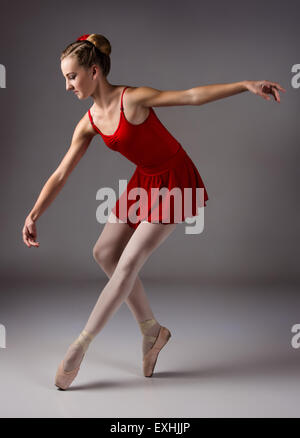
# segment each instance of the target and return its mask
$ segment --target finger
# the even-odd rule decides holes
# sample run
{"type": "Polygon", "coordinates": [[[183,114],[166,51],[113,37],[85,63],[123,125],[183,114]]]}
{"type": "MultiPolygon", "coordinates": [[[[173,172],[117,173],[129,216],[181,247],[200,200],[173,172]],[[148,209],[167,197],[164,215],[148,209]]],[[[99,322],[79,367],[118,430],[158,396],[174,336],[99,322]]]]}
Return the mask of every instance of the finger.
{"type": "Polygon", "coordinates": [[[278,91],[274,88],[273,87],[273,91],[275,96],[275,100],[278,102],[280,102],[280,96],[278,91]]]}
{"type": "Polygon", "coordinates": [[[272,87],[276,88],[276,89],[281,91],[286,92],[286,89],[285,89],[278,84],[275,83],[274,85],[272,82],[272,87]]]}
{"type": "Polygon", "coordinates": [[[28,234],[27,232],[26,236],[26,240],[28,243],[30,248],[30,246],[35,246],[35,243],[33,238],[32,237],[30,233],[28,234]]]}
{"type": "Polygon", "coordinates": [[[277,101],[276,89],[272,86],[270,88],[269,86],[268,93],[269,94],[271,94],[274,98],[275,101],[277,101]]]}
{"type": "Polygon", "coordinates": [[[36,242],[36,235],[32,235],[32,233],[29,237],[32,243],[35,244],[36,242]]]}
{"type": "Polygon", "coordinates": [[[285,90],[284,88],[279,85],[281,84],[275,83],[274,83],[277,89],[281,90],[282,91],[286,92],[286,88],[285,90]]]}
{"type": "Polygon", "coordinates": [[[270,91],[274,97],[275,99],[275,101],[280,102],[280,97],[279,93],[276,88],[276,87],[272,85],[270,89],[270,91]]]}
{"type": "Polygon", "coordinates": [[[23,241],[28,247],[29,245],[27,241],[27,237],[24,231],[23,234],[23,241]]]}

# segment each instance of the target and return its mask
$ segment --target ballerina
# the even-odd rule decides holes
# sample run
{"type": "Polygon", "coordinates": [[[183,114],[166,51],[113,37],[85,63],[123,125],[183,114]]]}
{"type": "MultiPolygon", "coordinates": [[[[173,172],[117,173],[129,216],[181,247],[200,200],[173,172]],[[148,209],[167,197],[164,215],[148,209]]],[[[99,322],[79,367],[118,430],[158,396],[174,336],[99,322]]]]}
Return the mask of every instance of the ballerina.
{"type": "Polygon", "coordinates": [[[200,208],[207,205],[208,193],[196,166],[182,146],[160,121],[152,107],[179,105],[199,105],[247,91],[269,100],[272,95],[278,104],[280,100],[279,91],[285,91],[278,83],[265,80],[261,81],[246,80],[234,83],[206,85],[180,91],[163,91],[148,87],[135,87],[110,84],[107,79],[110,68],[110,42],[101,34],[85,34],[67,46],[61,55],[61,67],[67,90],[74,92],[80,101],[92,96],[94,104],[84,115],[75,128],[71,145],[58,167],[45,184],[34,206],[26,218],[22,233],[24,244],[38,248],[36,221],[53,201],[84,154],[95,135],[99,134],[109,148],[120,153],[137,165],[124,193],[117,201],[93,249],[93,257],[109,278],[98,299],[81,333],[69,347],[64,358],[59,365],[55,378],[55,386],[64,390],[70,386],[77,374],[90,343],[125,301],[139,325],[143,338],[143,372],[145,377],[152,377],[159,351],[166,345],[171,336],[170,330],[159,323],[153,313],[138,273],[149,257],[167,238],[185,218],[197,216],[200,208]],[[188,209],[183,208],[184,194],[179,212],[170,204],[170,196],[163,196],[158,203],[140,198],[137,204],[128,196],[132,189],[143,189],[149,195],[152,187],[171,189],[178,187],[183,191],[187,187],[193,190],[202,189],[202,196],[193,196],[188,209]],[[122,208],[124,198],[127,202],[127,208],[122,208]]]}

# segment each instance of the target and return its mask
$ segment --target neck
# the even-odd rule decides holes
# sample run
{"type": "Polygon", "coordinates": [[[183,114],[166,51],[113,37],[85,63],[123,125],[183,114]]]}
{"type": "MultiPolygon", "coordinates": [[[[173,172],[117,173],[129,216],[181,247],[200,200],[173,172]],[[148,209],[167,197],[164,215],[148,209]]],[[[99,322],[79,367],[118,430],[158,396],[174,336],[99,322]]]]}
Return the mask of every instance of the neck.
{"type": "Polygon", "coordinates": [[[107,113],[112,106],[116,98],[116,94],[118,94],[117,90],[119,87],[118,85],[114,85],[110,84],[107,80],[99,82],[91,96],[93,99],[95,108],[104,113],[107,113]]]}

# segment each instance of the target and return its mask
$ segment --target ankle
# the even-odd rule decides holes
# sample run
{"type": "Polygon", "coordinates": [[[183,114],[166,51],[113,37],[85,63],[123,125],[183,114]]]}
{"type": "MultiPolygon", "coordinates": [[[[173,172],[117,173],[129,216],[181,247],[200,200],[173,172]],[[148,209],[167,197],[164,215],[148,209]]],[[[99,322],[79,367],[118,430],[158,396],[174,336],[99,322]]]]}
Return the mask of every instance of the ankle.
{"type": "Polygon", "coordinates": [[[139,322],[139,326],[142,333],[145,336],[150,334],[154,334],[158,332],[160,327],[161,327],[157,320],[154,318],[150,318],[152,319],[148,319],[139,322]]]}
{"type": "Polygon", "coordinates": [[[92,341],[95,336],[91,332],[90,334],[87,330],[83,330],[73,344],[77,346],[77,345],[81,347],[83,348],[84,354],[87,350],[91,341],[92,341]]]}

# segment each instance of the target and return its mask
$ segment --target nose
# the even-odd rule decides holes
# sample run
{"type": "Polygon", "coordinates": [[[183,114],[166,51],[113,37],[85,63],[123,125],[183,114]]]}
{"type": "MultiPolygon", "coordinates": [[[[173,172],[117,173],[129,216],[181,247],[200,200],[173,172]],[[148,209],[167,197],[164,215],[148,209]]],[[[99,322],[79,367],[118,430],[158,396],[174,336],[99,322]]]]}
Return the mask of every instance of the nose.
{"type": "Polygon", "coordinates": [[[66,83],[66,90],[72,90],[72,86],[67,82],[66,83]]]}

